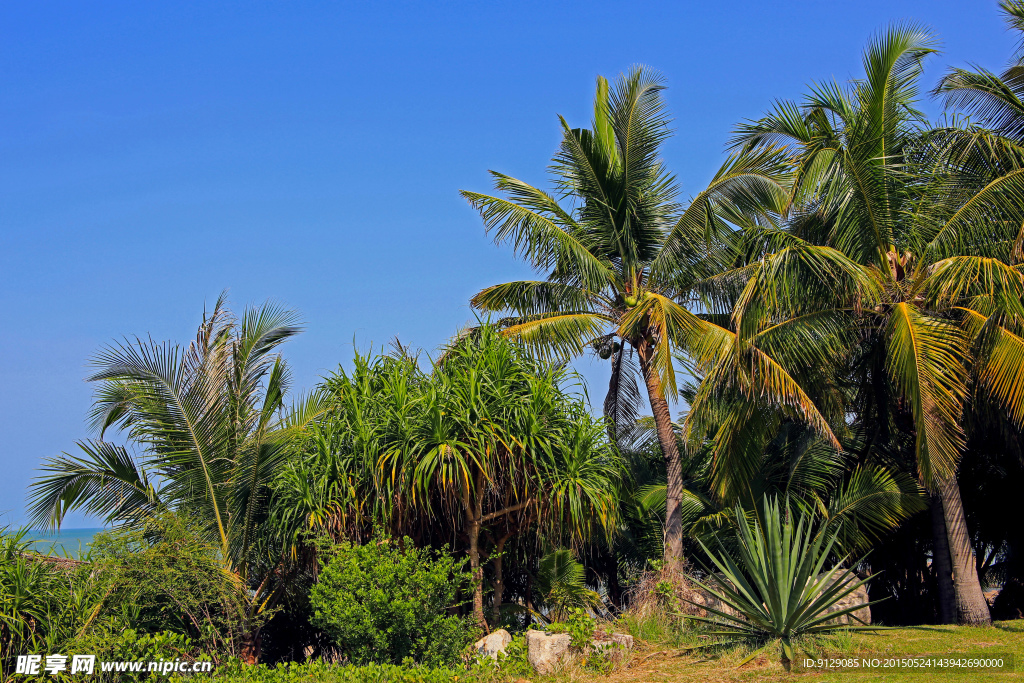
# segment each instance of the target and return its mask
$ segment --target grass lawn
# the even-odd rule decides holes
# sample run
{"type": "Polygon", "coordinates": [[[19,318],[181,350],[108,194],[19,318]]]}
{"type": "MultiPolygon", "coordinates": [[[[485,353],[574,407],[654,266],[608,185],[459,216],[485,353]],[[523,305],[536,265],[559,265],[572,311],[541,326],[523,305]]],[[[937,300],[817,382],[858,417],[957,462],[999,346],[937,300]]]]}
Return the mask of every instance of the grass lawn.
{"type": "Polygon", "coordinates": [[[1014,654],[1017,672],[996,672],[982,673],[960,670],[947,672],[875,670],[786,673],[778,660],[778,649],[773,647],[742,667],[736,667],[749,653],[741,651],[728,652],[718,657],[691,653],[655,645],[640,645],[628,666],[609,675],[595,675],[577,671],[566,674],[570,680],[591,683],[629,683],[741,681],[745,682],[792,681],[822,682],[887,681],[927,683],[934,681],[951,681],[966,683],[991,681],[995,683],[1024,680],[1024,621],[996,622],[993,627],[981,628],[946,626],[904,628],[868,633],[845,633],[809,644],[814,656],[849,657],[884,657],[914,655],[971,655],[1014,654]]]}

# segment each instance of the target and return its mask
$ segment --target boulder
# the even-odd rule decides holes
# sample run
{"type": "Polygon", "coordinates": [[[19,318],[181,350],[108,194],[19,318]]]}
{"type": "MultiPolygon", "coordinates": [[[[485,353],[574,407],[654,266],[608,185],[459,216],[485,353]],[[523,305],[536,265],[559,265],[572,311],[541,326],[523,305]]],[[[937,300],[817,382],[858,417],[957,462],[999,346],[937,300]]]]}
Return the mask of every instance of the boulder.
{"type": "MultiPolygon", "coordinates": [[[[529,662],[538,674],[547,675],[555,672],[560,665],[570,660],[574,656],[571,647],[571,636],[567,634],[554,634],[529,629],[526,634],[529,662]]],[[[632,650],[635,641],[632,635],[615,633],[611,634],[597,633],[583,653],[605,653],[613,660],[619,659],[625,651],[632,650]]]]}
{"type": "MultiPolygon", "coordinates": [[[[859,619],[867,624],[871,624],[871,611],[868,605],[869,599],[866,586],[861,586],[826,609],[826,613],[837,612],[856,605],[864,605],[860,609],[848,614],[841,615],[834,620],[836,624],[849,625],[856,625],[860,623],[859,619]]],[[[685,598],[688,602],[690,608],[688,612],[694,613],[698,616],[715,617],[714,613],[707,611],[707,607],[730,616],[739,617],[739,613],[701,588],[695,586],[686,592],[685,598]]],[[[855,583],[859,580],[854,576],[850,576],[848,580],[855,583]]],[[[709,585],[714,588],[716,584],[712,581],[709,585]]],[[[820,579],[822,575],[818,575],[814,580],[820,579]]]]}
{"type": "MultiPolygon", "coordinates": [[[[684,598],[687,606],[685,612],[696,616],[714,618],[720,616],[708,610],[714,610],[730,616],[739,616],[738,612],[705,590],[697,586],[686,589],[684,598]]],[[[716,587],[713,581],[708,583],[712,588],[716,587]]]]}
{"type": "Polygon", "coordinates": [[[504,629],[499,629],[477,641],[474,645],[474,649],[482,656],[490,657],[495,660],[499,653],[503,652],[512,640],[512,636],[504,629]]]}
{"type": "MultiPolygon", "coordinates": [[[[831,613],[859,605],[863,606],[853,612],[842,615],[833,620],[836,623],[846,625],[858,625],[862,622],[866,624],[871,624],[871,612],[868,604],[869,598],[866,586],[862,585],[828,608],[825,613],[831,613]]],[[[860,579],[853,575],[848,581],[855,583],[860,579]]]]}
{"type": "Polygon", "coordinates": [[[625,651],[632,650],[634,642],[633,635],[614,633],[606,635],[602,634],[590,642],[590,651],[608,655],[612,661],[619,661],[625,651]]]}
{"type": "Polygon", "coordinates": [[[552,634],[531,629],[526,632],[526,637],[529,663],[539,675],[548,675],[554,673],[558,667],[568,658],[571,641],[571,636],[567,634],[552,634]]]}

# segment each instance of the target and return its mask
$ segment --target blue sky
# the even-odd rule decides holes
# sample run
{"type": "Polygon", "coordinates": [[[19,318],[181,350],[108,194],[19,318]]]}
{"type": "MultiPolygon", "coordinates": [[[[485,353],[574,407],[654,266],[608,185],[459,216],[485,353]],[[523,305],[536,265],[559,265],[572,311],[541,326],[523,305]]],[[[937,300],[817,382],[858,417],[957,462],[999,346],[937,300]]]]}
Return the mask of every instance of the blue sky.
{"type": "MultiPolygon", "coordinates": [[[[586,126],[596,74],[612,76],[638,62],[664,72],[677,133],[664,152],[686,195],[698,192],[724,158],[723,144],[736,121],[758,115],[776,98],[798,98],[808,82],[859,76],[860,51],[872,33],[892,21],[913,18],[938,32],[945,52],[930,62],[925,81],[930,87],[949,64],[979,63],[998,69],[1014,47],[991,0],[964,2],[548,2],[533,3],[243,2],[103,3],[9,2],[0,5],[0,311],[0,523],[21,523],[26,487],[41,459],[73,448],[73,440],[88,436],[84,418],[90,402],[87,360],[102,344],[126,334],[188,341],[204,309],[226,287],[236,307],[271,298],[302,311],[307,330],[285,348],[301,389],[373,342],[380,346],[396,335],[406,344],[433,350],[473,315],[465,301],[483,286],[528,275],[507,248],[495,248],[456,190],[487,190],[490,167],[541,184],[559,136],[556,114],[586,126]]],[[[594,397],[603,396],[604,367],[582,363],[594,397]]],[[[74,513],[66,527],[94,524],[74,513]]]]}

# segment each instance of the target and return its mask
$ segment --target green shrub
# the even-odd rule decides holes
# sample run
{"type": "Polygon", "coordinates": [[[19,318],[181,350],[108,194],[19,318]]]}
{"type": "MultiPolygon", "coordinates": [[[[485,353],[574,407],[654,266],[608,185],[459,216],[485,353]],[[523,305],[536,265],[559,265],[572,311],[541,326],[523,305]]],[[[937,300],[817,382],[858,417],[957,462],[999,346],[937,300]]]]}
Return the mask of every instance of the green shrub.
{"type": "Polygon", "coordinates": [[[471,668],[467,670],[465,677],[460,676],[460,680],[503,681],[522,679],[528,679],[536,675],[528,657],[528,648],[524,632],[513,635],[511,641],[504,650],[494,658],[477,654],[471,668]]]}
{"type": "Polygon", "coordinates": [[[194,653],[212,653],[216,660],[239,653],[247,600],[245,588],[228,568],[216,548],[208,542],[194,521],[180,515],[166,514],[149,520],[139,528],[114,530],[97,536],[90,552],[91,564],[102,573],[111,590],[103,610],[114,622],[144,634],[177,633],[191,640],[194,653]]]}
{"type": "Polygon", "coordinates": [[[563,622],[554,622],[548,625],[546,630],[553,633],[568,633],[571,637],[571,644],[573,648],[581,649],[589,645],[594,636],[596,625],[596,620],[583,610],[577,608],[569,610],[569,618],[563,622]]]}
{"type": "Polygon", "coordinates": [[[108,620],[100,612],[108,591],[103,577],[92,571],[87,564],[55,564],[45,557],[31,551],[31,543],[24,530],[18,531],[0,528],[0,680],[7,680],[14,669],[16,655],[62,651],[79,634],[91,626],[100,627],[108,620]]]}
{"type": "Polygon", "coordinates": [[[458,602],[460,593],[470,586],[470,576],[463,569],[463,563],[443,553],[414,548],[408,538],[402,543],[404,549],[390,539],[380,539],[362,546],[344,544],[336,547],[323,567],[310,595],[314,624],[328,633],[342,654],[353,664],[384,663],[400,664],[408,658],[422,664],[443,665],[455,662],[476,633],[468,618],[447,614],[458,602]]]}
{"type": "MultiPolygon", "coordinates": [[[[196,650],[191,640],[180,633],[165,631],[153,633],[142,633],[130,628],[122,629],[118,626],[93,629],[76,639],[69,649],[81,653],[95,654],[97,661],[140,661],[151,662],[163,660],[168,661],[180,659],[195,661],[194,655],[196,650]]],[[[136,673],[126,672],[101,672],[97,666],[95,672],[87,679],[92,683],[104,683],[145,681],[152,680],[157,677],[147,672],[136,673]]],[[[209,655],[199,655],[198,660],[210,660],[209,655]]]]}
{"type": "Polygon", "coordinates": [[[207,680],[229,683],[448,683],[466,680],[467,672],[461,668],[446,668],[406,667],[389,664],[369,664],[364,666],[348,665],[330,665],[318,659],[304,664],[289,663],[274,667],[261,665],[249,666],[235,662],[230,665],[219,667],[212,676],[183,677],[175,675],[168,679],[168,683],[185,683],[207,680]]]}

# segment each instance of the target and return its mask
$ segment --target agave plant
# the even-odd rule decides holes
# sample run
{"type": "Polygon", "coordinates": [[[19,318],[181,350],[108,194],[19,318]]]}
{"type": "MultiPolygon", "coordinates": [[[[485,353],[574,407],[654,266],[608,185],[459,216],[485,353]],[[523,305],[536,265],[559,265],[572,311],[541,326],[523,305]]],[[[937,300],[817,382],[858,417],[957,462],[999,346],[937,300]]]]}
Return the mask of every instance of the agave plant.
{"type": "Polygon", "coordinates": [[[766,642],[781,641],[781,660],[787,671],[794,656],[793,640],[802,635],[826,632],[840,628],[839,618],[848,615],[862,624],[842,627],[860,630],[880,628],[869,626],[854,615],[865,603],[832,610],[840,601],[865,584],[869,579],[859,580],[850,568],[844,568],[846,557],[823,572],[836,540],[836,532],[815,531],[813,521],[803,514],[795,524],[788,502],[784,507],[776,500],[765,496],[761,510],[752,523],[745,522],[747,515],[741,507],[736,508],[737,525],[734,552],[730,553],[719,538],[717,553],[700,543],[718,571],[708,573],[714,588],[698,584],[736,614],[702,605],[695,605],[715,616],[690,618],[711,624],[715,629],[711,634],[730,637],[743,641],[766,642]]]}

